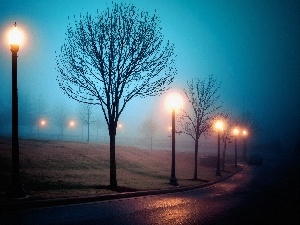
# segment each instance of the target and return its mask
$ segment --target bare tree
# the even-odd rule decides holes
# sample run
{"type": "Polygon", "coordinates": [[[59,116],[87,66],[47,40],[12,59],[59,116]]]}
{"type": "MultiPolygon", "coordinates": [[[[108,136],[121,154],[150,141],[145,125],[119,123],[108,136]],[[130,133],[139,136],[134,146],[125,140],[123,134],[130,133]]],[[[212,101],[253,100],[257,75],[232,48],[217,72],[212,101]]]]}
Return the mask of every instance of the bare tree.
{"type": "MultiPolygon", "coordinates": [[[[93,128],[96,129],[96,140],[99,141],[100,141],[100,133],[105,132],[106,130],[106,123],[102,117],[98,115],[97,117],[96,115],[95,122],[94,124],[93,122],[93,128]]],[[[105,141],[105,138],[103,137],[102,141],[105,141]]]]}
{"type": "Polygon", "coordinates": [[[182,129],[182,132],[190,136],[194,139],[195,143],[195,160],[194,175],[194,179],[198,179],[197,169],[198,157],[198,145],[199,139],[202,133],[206,132],[211,126],[211,122],[221,105],[216,105],[219,98],[218,92],[220,85],[210,74],[208,81],[198,79],[187,81],[187,87],[182,90],[184,95],[186,98],[190,107],[189,106],[188,110],[181,109],[178,117],[178,121],[182,129]]]}
{"type": "Polygon", "coordinates": [[[158,128],[158,124],[156,122],[153,117],[153,114],[151,114],[142,124],[141,128],[141,132],[146,136],[146,138],[150,137],[150,145],[151,151],[153,148],[153,138],[158,128]]]}
{"type": "Polygon", "coordinates": [[[106,12],[98,13],[93,17],[88,14],[79,18],[75,22],[75,26],[69,25],[67,30],[65,42],[61,49],[60,54],[56,56],[57,68],[59,74],[57,78],[59,85],[69,97],[83,103],[100,105],[106,121],[110,138],[110,186],[113,190],[117,187],[115,150],[115,141],[117,122],[127,103],[135,97],[143,97],[160,95],[167,90],[169,85],[173,80],[176,70],[174,66],[174,46],[168,42],[163,43],[163,36],[159,25],[160,21],[155,13],[152,17],[146,12],[140,12],[135,6],[122,3],[120,4],[114,4],[111,10],[108,8],[106,12]]]}
{"type": "Polygon", "coordinates": [[[81,103],[80,108],[78,115],[78,118],[82,125],[87,125],[87,129],[88,133],[87,138],[87,142],[89,142],[90,134],[90,125],[96,121],[92,119],[91,115],[93,114],[93,110],[92,105],[88,104],[82,104],[81,103]]]}
{"type": "Polygon", "coordinates": [[[221,141],[223,145],[222,158],[222,170],[225,171],[225,160],[227,147],[227,143],[231,142],[233,123],[233,122],[229,113],[225,112],[222,112],[217,115],[216,116],[217,119],[222,120],[224,125],[221,134],[221,141]]]}
{"type": "Polygon", "coordinates": [[[52,118],[52,122],[57,126],[60,132],[60,139],[64,139],[64,131],[67,126],[68,112],[66,108],[63,104],[59,104],[55,106],[55,110],[53,110],[52,118]]]}

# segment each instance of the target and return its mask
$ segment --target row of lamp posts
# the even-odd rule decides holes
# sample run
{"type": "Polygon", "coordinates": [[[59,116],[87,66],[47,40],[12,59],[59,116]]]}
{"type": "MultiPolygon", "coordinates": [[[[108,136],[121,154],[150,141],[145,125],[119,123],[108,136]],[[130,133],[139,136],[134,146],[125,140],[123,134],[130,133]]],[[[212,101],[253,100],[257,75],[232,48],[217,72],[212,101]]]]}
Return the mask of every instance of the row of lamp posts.
{"type": "MultiPolygon", "coordinates": [[[[235,144],[235,167],[237,167],[237,138],[240,134],[240,132],[239,127],[238,129],[237,127],[233,129],[233,132],[235,144]]],[[[244,129],[242,132],[243,139],[244,143],[243,156],[243,160],[246,161],[246,138],[248,134],[248,131],[244,129]]]]}
{"type": "MultiPolygon", "coordinates": [[[[223,122],[220,120],[216,122],[216,128],[218,132],[218,151],[217,166],[216,176],[221,176],[220,165],[220,135],[222,131],[223,133],[224,127],[223,122]]],[[[234,166],[237,167],[237,138],[240,134],[240,132],[239,128],[235,127],[232,131],[232,133],[234,137],[234,146],[235,151],[234,156],[235,154],[234,166]]],[[[244,143],[243,158],[244,161],[246,161],[246,138],[248,134],[248,132],[245,128],[242,132],[243,139],[244,143]]]]}
{"type": "MultiPolygon", "coordinates": [[[[180,108],[182,104],[182,100],[180,96],[177,94],[172,93],[169,97],[168,96],[167,103],[171,106],[172,112],[172,130],[171,128],[172,134],[172,160],[171,173],[170,180],[169,184],[176,186],[178,186],[177,177],[176,179],[175,170],[175,132],[176,134],[175,127],[175,113],[176,109],[180,108]]],[[[220,162],[220,152],[221,138],[221,134],[224,130],[224,125],[223,121],[219,120],[218,120],[215,125],[216,128],[218,132],[218,147],[217,166],[216,175],[221,177],[220,162]]],[[[234,128],[233,130],[233,134],[235,142],[235,161],[234,166],[237,167],[237,137],[239,136],[240,132],[239,128],[234,128]]],[[[248,134],[247,130],[242,130],[242,134],[244,138],[244,144],[243,159],[246,160],[246,137],[248,134]]]]}
{"type": "MultiPolygon", "coordinates": [[[[19,158],[19,148],[18,125],[18,99],[17,76],[17,54],[19,50],[19,44],[21,40],[21,35],[15,23],[13,29],[10,34],[10,44],[12,55],[12,179],[11,196],[15,198],[25,197],[26,195],[22,184],[20,179],[19,158]]],[[[170,181],[170,185],[178,186],[177,179],[175,173],[175,114],[177,113],[174,111],[182,106],[182,100],[180,95],[174,93],[169,96],[168,103],[172,110],[172,163],[170,181]]],[[[220,166],[220,136],[223,129],[223,125],[222,121],[217,121],[216,125],[218,132],[218,153],[217,168],[216,175],[219,176],[221,175],[220,166]]],[[[235,166],[237,166],[237,149],[236,138],[240,130],[236,129],[234,130],[235,142],[235,166]]],[[[244,140],[244,158],[246,158],[246,145],[244,140]]],[[[243,135],[247,135],[247,131],[243,131],[243,135]]]]}

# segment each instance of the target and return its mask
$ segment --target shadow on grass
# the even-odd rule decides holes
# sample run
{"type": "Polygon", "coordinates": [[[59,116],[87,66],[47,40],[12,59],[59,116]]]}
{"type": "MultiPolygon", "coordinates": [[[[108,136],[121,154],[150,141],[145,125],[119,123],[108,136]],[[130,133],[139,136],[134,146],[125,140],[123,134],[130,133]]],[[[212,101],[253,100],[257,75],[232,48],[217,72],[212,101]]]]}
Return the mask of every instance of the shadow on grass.
{"type": "Polygon", "coordinates": [[[27,190],[36,191],[56,190],[65,189],[83,189],[87,187],[85,186],[80,184],[67,182],[60,180],[59,180],[56,182],[46,180],[38,179],[32,179],[25,178],[23,181],[27,190]]]}
{"type": "Polygon", "coordinates": [[[124,192],[131,192],[138,191],[138,189],[131,188],[122,186],[118,186],[115,188],[113,188],[109,185],[87,185],[76,183],[68,182],[60,180],[56,181],[58,182],[54,182],[43,180],[39,180],[35,179],[37,180],[27,180],[26,185],[28,190],[35,191],[55,190],[68,189],[70,190],[75,189],[96,189],[111,190],[119,193],[124,192]]]}

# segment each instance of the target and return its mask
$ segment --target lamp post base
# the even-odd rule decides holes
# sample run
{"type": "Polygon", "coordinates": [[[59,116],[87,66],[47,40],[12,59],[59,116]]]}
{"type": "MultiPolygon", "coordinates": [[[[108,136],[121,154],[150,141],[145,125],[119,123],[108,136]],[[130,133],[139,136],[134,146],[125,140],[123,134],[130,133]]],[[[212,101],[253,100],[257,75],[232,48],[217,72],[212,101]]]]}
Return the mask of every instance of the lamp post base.
{"type": "Polygon", "coordinates": [[[170,180],[169,184],[174,186],[178,186],[177,178],[174,176],[170,178],[170,180]]]}

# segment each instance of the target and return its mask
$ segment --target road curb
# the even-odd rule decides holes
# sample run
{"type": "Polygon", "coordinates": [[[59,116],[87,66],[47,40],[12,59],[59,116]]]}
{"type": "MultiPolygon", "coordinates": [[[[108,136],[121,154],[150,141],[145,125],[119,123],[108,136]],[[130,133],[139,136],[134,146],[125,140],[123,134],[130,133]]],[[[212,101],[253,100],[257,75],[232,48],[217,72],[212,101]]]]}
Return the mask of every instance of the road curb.
{"type": "Polygon", "coordinates": [[[78,204],[94,202],[122,199],[126,198],[139,197],[154,195],[173,193],[193,190],[207,187],[223,181],[231,177],[242,170],[246,166],[242,166],[234,172],[226,176],[214,181],[199,185],[188,186],[184,187],[173,188],[152,190],[144,191],[128,192],[98,196],[79,197],[73,198],[64,198],[44,200],[33,200],[29,198],[13,200],[9,202],[4,204],[0,203],[0,208],[1,212],[13,211],[29,209],[33,208],[37,208],[50,207],[64,205],[78,204]]]}

